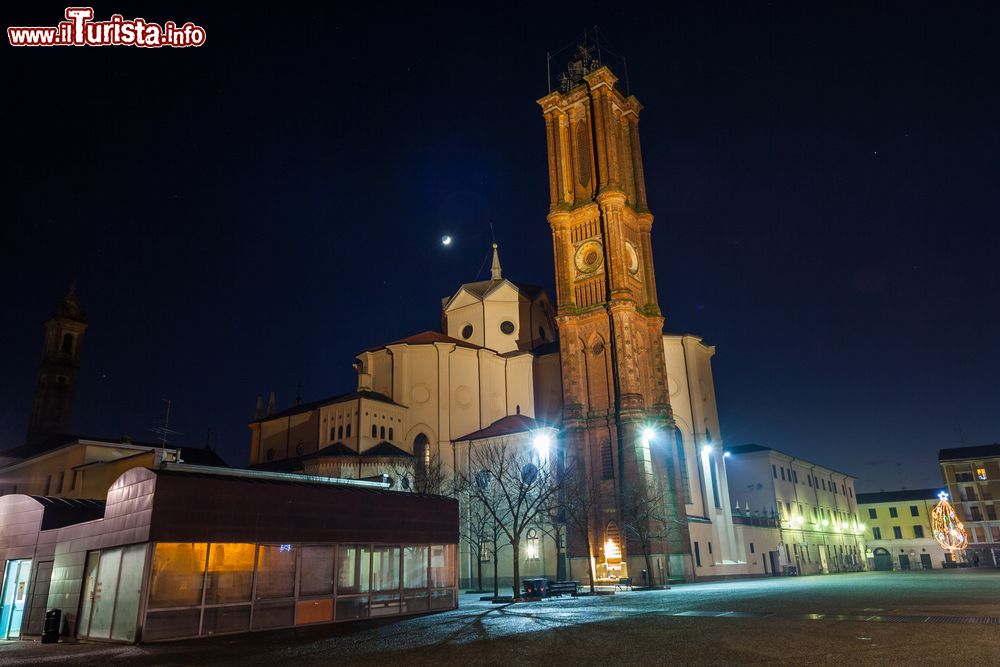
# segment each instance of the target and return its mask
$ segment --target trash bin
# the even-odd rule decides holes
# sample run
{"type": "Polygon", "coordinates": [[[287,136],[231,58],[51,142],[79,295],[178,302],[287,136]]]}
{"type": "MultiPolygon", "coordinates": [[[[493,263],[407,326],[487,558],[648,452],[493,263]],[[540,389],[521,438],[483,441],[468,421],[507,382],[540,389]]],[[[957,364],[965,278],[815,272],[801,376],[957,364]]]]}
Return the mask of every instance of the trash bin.
{"type": "Polygon", "coordinates": [[[536,579],[525,579],[523,582],[525,597],[535,597],[540,598],[547,597],[547,579],[543,578],[538,578],[536,579]]]}
{"type": "Polygon", "coordinates": [[[51,609],[46,611],[43,631],[41,639],[41,643],[57,643],[61,632],[61,609],[51,609]]]}

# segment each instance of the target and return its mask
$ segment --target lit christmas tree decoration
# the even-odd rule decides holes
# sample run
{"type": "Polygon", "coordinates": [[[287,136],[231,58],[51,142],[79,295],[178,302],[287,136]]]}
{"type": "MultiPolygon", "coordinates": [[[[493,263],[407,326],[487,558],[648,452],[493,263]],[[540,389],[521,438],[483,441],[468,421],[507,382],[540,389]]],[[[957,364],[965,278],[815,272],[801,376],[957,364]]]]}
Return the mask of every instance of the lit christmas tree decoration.
{"type": "Polygon", "coordinates": [[[946,550],[961,550],[967,545],[967,537],[962,523],[949,502],[947,493],[941,491],[939,495],[940,501],[932,511],[932,530],[935,538],[946,550]]]}

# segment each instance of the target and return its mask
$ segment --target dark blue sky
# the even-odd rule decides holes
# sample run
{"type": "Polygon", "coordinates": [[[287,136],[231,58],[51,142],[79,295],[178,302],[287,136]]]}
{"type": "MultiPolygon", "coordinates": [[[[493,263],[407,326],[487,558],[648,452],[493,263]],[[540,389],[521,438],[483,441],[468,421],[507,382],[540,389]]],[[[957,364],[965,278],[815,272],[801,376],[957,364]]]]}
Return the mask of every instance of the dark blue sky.
{"type": "MultiPolygon", "coordinates": [[[[201,445],[212,427],[214,445],[234,464],[245,464],[255,397],[274,389],[287,407],[301,382],[306,400],[353,389],[352,355],[378,343],[439,326],[439,299],[478,274],[494,225],[506,277],[549,286],[553,284],[543,121],[534,100],[546,93],[545,54],[596,23],[628,61],[631,90],[645,106],[641,125],[659,291],[670,331],[695,332],[717,347],[716,384],[726,443],[762,443],[856,474],[860,490],[938,485],[937,448],[997,441],[1000,430],[997,186],[1000,176],[997,14],[988,2],[952,10],[939,3],[680,3],[645,14],[638,3],[610,14],[608,3],[570,10],[568,4],[398,7],[376,3],[310,10],[276,5],[266,16],[177,3],[140,7],[118,2],[97,7],[97,14],[196,22],[208,30],[206,46],[188,50],[105,48],[2,49],[4,159],[0,333],[5,362],[0,387],[0,447],[20,445],[27,422],[44,321],[74,275],[90,318],[74,422],[76,432],[148,438],[168,397],[182,441],[201,445]],[[447,232],[457,241],[445,251],[438,241],[447,232]]],[[[4,16],[4,25],[55,25],[65,5],[32,3],[4,16]]]]}

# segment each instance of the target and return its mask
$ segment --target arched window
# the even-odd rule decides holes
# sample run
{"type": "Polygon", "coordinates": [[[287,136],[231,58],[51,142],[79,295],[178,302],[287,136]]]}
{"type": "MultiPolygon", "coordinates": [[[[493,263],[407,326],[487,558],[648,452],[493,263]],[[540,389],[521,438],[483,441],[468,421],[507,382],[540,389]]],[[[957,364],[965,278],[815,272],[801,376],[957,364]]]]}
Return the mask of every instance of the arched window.
{"type": "Polygon", "coordinates": [[[679,428],[675,426],[673,430],[674,432],[675,447],[685,502],[692,503],[690,484],[682,434],[679,428]]]}
{"type": "Polygon", "coordinates": [[[413,452],[415,459],[415,490],[422,492],[426,490],[428,475],[430,468],[431,458],[430,443],[428,438],[425,434],[421,433],[415,437],[413,445],[413,452]]]}
{"type": "Polygon", "coordinates": [[[394,439],[394,431],[392,427],[391,426],[388,430],[388,440],[391,441],[394,439]]]}
{"type": "Polygon", "coordinates": [[[351,436],[352,425],[349,421],[346,426],[346,438],[350,438],[351,436]]]}
{"type": "Polygon", "coordinates": [[[379,434],[380,439],[385,440],[386,436],[386,428],[385,426],[381,426],[380,431],[380,436],[379,434]]]}
{"type": "Polygon", "coordinates": [[[341,425],[337,427],[338,439],[342,439],[343,437],[343,426],[341,425]]]}
{"type": "Polygon", "coordinates": [[[330,440],[332,441],[336,439],[336,431],[335,427],[331,427],[330,432],[330,440]]]}
{"type": "Polygon", "coordinates": [[[614,477],[613,455],[611,443],[608,441],[602,443],[600,450],[601,454],[602,479],[613,479],[614,477]]]}
{"type": "Polygon", "coordinates": [[[527,531],[526,546],[526,560],[538,560],[540,556],[539,541],[537,529],[531,528],[527,531]]]}
{"type": "Polygon", "coordinates": [[[371,429],[371,437],[373,438],[377,437],[377,426],[374,424],[372,424],[371,429]]]}
{"type": "Polygon", "coordinates": [[[70,333],[65,333],[62,339],[61,352],[71,354],[73,347],[73,335],[70,333]]]}

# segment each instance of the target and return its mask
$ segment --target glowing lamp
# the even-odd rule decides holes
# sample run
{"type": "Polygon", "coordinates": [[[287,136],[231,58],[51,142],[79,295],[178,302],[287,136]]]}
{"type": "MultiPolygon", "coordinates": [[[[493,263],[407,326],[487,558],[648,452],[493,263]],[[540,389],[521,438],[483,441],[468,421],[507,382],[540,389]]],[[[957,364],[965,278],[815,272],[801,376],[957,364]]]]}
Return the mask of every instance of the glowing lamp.
{"type": "Polygon", "coordinates": [[[650,427],[645,427],[642,431],[642,439],[648,442],[654,440],[656,436],[656,430],[650,427]]]}
{"type": "Polygon", "coordinates": [[[605,544],[605,548],[604,548],[606,560],[609,562],[620,562],[621,558],[621,552],[620,548],[613,540],[609,539],[605,544]]]}
{"type": "Polygon", "coordinates": [[[551,441],[550,437],[544,433],[538,433],[534,436],[533,443],[541,459],[547,459],[549,452],[551,441]]]}

